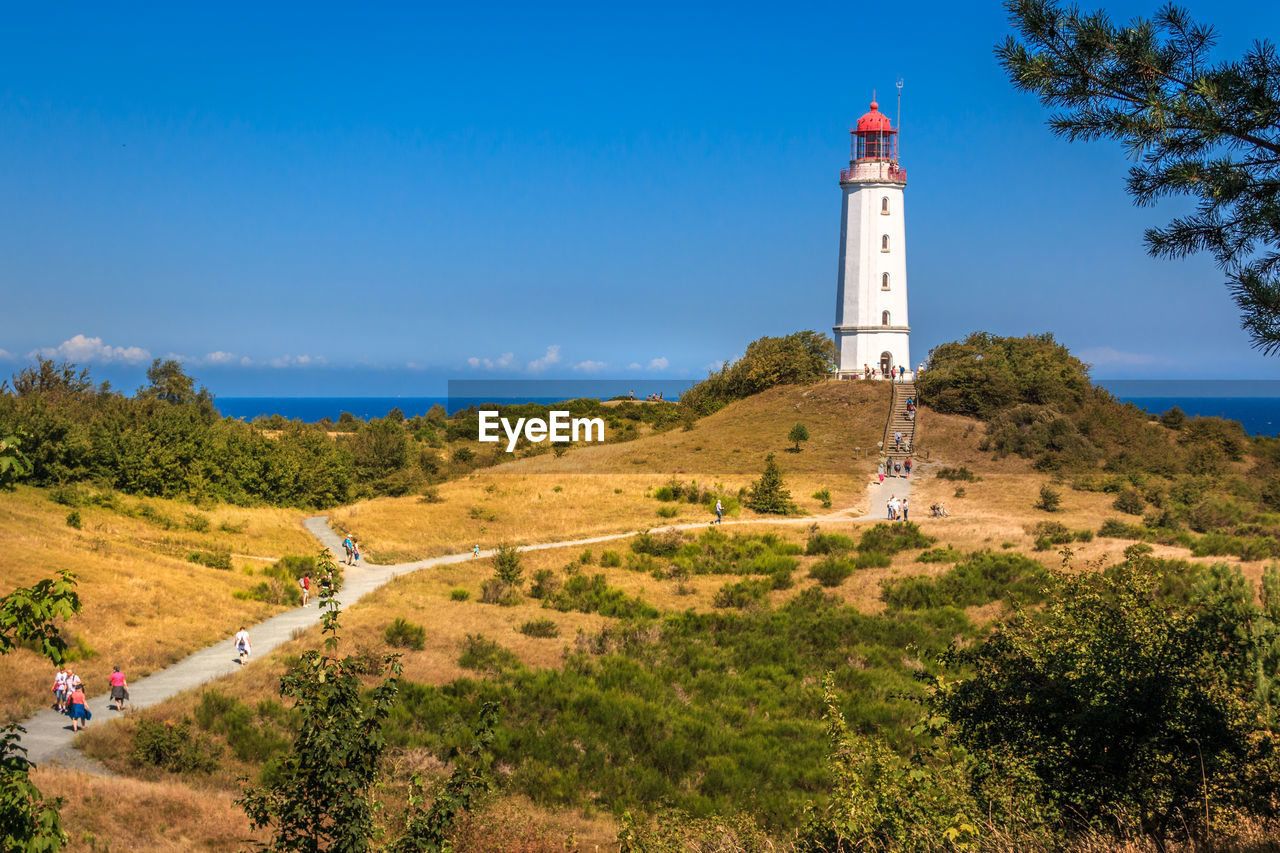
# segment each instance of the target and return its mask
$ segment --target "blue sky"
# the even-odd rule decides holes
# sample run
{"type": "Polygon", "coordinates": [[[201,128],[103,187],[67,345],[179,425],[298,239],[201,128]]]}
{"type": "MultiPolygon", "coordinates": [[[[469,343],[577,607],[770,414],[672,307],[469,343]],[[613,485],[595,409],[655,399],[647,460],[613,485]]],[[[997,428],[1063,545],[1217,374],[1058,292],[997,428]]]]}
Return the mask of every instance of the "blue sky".
{"type": "MultiPolygon", "coordinates": [[[[1008,27],[1000,4],[914,2],[871,14],[847,4],[476,5],[190,4],[11,5],[0,39],[0,284],[9,320],[0,333],[0,374],[41,352],[90,364],[96,376],[133,388],[148,358],[176,354],[217,394],[440,394],[448,377],[696,377],[758,336],[832,326],[840,207],[838,172],[848,161],[848,130],[876,91],[890,111],[894,80],[905,78],[902,135],[913,356],[979,328],[1007,335],[1051,330],[1106,377],[1274,377],[1277,363],[1252,351],[1210,259],[1155,261],[1141,251],[1142,232],[1179,208],[1134,209],[1123,190],[1126,161],[1115,145],[1069,145],[1050,136],[1037,101],[1010,89],[991,52],[1008,27]]],[[[1226,1],[1189,7],[1220,28],[1220,56],[1233,56],[1280,25],[1280,5],[1226,1]]],[[[1107,5],[1116,19],[1153,12],[1155,1],[1107,5]]]]}

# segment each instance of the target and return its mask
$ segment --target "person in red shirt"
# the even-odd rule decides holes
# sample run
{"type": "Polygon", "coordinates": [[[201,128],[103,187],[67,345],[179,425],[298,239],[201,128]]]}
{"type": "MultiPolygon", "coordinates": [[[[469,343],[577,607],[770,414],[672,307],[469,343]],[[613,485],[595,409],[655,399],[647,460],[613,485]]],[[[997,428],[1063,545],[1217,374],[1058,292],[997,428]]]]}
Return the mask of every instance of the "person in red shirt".
{"type": "Polygon", "coordinates": [[[70,714],[73,732],[78,732],[82,724],[86,726],[91,717],[86,701],[82,685],[77,685],[72,691],[69,698],[70,706],[70,714]]]}

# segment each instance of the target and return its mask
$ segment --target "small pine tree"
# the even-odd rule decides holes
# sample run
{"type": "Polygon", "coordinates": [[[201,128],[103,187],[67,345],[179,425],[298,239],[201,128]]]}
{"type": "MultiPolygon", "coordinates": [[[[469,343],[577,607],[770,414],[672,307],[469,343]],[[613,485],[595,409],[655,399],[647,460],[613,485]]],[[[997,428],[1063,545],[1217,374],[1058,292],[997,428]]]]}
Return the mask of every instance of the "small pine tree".
{"type": "Polygon", "coordinates": [[[786,515],[796,511],[796,506],[791,499],[790,492],[784,486],[781,470],[776,462],[774,454],[770,453],[765,460],[765,467],[760,479],[753,484],[746,499],[746,505],[755,512],[786,515]]]}
{"type": "Polygon", "coordinates": [[[514,589],[519,589],[523,583],[523,568],[519,551],[515,546],[508,544],[500,544],[497,549],[494,558],[495,578],[514,589]]]}
{"type": "Polygon", "coordinates": [[[800,443],[809,440],[810,434],[806,426],[802,423],[798,422],[793,426],[788,435],[788,440],[794,443],[794,452],[801,452],[800,443]]]}
{"type": "Polygon", "coordinates": [[[1045,483],[1040,489],[1038,501],[1034,507],[1046,512],[1054,512],[1058,511],[1061,505],[1061,494],[1058,490],[1045,483]]]}

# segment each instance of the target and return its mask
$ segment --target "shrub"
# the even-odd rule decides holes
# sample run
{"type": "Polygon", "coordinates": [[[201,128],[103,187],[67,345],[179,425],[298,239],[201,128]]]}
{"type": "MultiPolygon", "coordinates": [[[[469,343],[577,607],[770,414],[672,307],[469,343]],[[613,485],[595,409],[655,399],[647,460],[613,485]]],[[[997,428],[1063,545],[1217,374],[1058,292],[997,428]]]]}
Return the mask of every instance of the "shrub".
{"type": "Polygon", "coordinates": [[[966,495],[966,489],[962,486],[956,488],[953,494],[954,498],[964,498],[966,495]]]}
{"type": "Polygon", "coordinates": [[[279,702],[264,700],[258,703],[256,711],[238,699],[215,689],[206,689],[194,710],[196,722],[202,730],[223,734],[236,757],[243,761],[267,762],[290,747],[290,739],[285,732],[291,728],[289,714],[279,702]]]}
{"type": "Polygon", "coordinates": [[[548,618],[539,618],[541,619],[530,620],[521,624],[519,631],[527,636],[539,638],[551,638],[558,637],[560,633],[560,629],[556,622],[548,618]]]}
{"type": "Polygon", "coordinates": [[[944,467],[938,470],[935,478],[953,481],[978,482],[983,479],[971,471],[966,467],[962,466],[956,468],[948,467],[944,467]]]}
{"type": "Polygon", "coordinates": [[[742,580],[742,581],[727,583],[718,590],[713,599],[713,606],[720,608],[736,608],[741,609],[761,604],[769,588],[766,584],[758,580],[742,580]]]}
{"type": "Polygon", "coordinates": [[[591,549],[585,549],[576,560],[582,565],[591,565],[594,561],[594,555],[591,549]]]}
{"type": "Polygon", "coordinates": [[[301,604],[301,591],[295,583],[287,582],[275,577],[271,577],[260,582],[247,590],[237,590],[232,597],[243,600],[255,600],[274,605],[295,606],[301,604]]]}
{"type": "Polygon", "coordinates": [[[1061,495],[1060,491],[1047,484],[1043,484],[1039,491],[1039,498],[1034,507],[1046,512],[1055,512],[1059,510],[1061,505],[1061,495]]]}
{"type": "Polygon", "coordinates": [[[638,597],[628,597],[623,590],[608,586],[604,574],[596,574],[589,578],[580,574],[569,578],[558,592],[544,600],[543,607],[551,607],[563,612],[573,610],[588,613],[597,612],[602,615],[618,618],[656,618],[658,611],[638,597]]]}
{"type": "Polygon", "coordinates": [[[1050,577],[1043,564],[1016,553],[978,553],[937,577],[919,576],[881,582],[881,596],[891,610],[916,610],[950,606],[965,607],[982,605],[998,599],[1014,602],[1032,602],[1043,600],[1043,589],[1050,577]]]}
{"type": "Polygon", "coordinates": [[[465,669],[495,673],[519,666],[519,659],[514,653],[482,634],[467,634],[461,645],[462,651],[457,664],[465,669]]]}
{"type": "Polygon", "coordinates": [[[823,488],[813,493],[812,498],[819,501],[822,508],[830,508],[832,505],[832,499],[829,489],[823,488]]]}
{"type": "Polygon", "coordinates": [[[1140,493],[1133,489],[1126,489],[1118,494],[1112,504],[1115,509],[1130,515],[1141,515],[1146,506],[1146,502],[1140,493]]]}
{"type": "Polygon", "coordinates": [[[185,514],[184,526],[189,530],[200,533],[204,533],[209,531],[211,527],[208,517],[202,514],[193,512],[185,514]]]}
{"type": "Polygon", "coordinates": [[[826,587],[837,587],[854,572],[854,564],[848,559],[833,556],[829,556],[811,566],[808,575],[826,587]]]}
{"type": "Polygon", "coordinates": [[[881,522],[863,532],[858,545],[859,550],[880,552],[891,555],[905,550],[929,547],[935,543],[936,539],[923,533],[915,522],[901,522],[897,523],[881,522]]]}
{"type": "Polygon", "coordinates": [[[66,515],[66,525],[78,530],[82,528],[82,519],[79,510],[73,510],[66,515]]]}
{"type": "Polygon", "coordinates": [[[766,455],[765,468],[760,479],[754,482],[745,501],[747,507],[759,513],[787,515],[797,512],[797,507],[791,499],[790,492],[785,487],[781,472],[773,453],[766,455]]]}
{"type": "MultiPolygon", "coordinates": [[[[637,554],[645,554],[657,557],[671,557],[678,551],[684,540],[680,533],[676,531],[669,531],[660,535],[654,535],[646,531],[633,538],[630,547],[637,554]]],[[[610,565],[604,562],[602,557],[602,566],[610,565]]],[[[608,554],[613,552],[604,552],[608,554]]]]}
{"type": "Polygon", "coordinates": [[[496,604],[502,606],[514,606],[519,604],[523,599],[520,592],[496,577],[492,577],[482,582],[480,599],[483,604],[496,604]]]}
{"type": "Polygon", "coordinates": [[[214,552],[200,551],[194,551],[188,554],[187,561],[216,569],[230,571],[232,568],[230,551],[218,551],[214,552]]]}
{"type": "Polygon", "coordinates": [[[657,513],[658,516],[664,518],[674,518],[678,513],[677,507],[673,506],[664,506],[658,508],[657,513]]]}
{"type": "Polygon", "coordinates": [[[605,550],[601,552],[600,563],[601,567],[621,567],[621,556],[618,552],[610,550],[605,550]]]}
{"type": "Polygon", "coordinates": [[[1107,538],[1113,538],[1141,540],[1148,538],[1148,531],[1144,526],[1135,524],[1127,524],[1115,519],[1107,519],[1098,530],[1098,535],[1107,538]]]}
{"type": "Polygon", "coordinates": [[[138,718],[133,732],[130,758],[138,765],[155,767],[175,773],[212,773],[219,765],[220,749],[209,739],[191,730],[191,719],[185,717],[178,723],[154,720],[144,716],[138,718]]]}
{"type": "Polygon", "coordinates": [[[470,592],[466,589],[462,588],[453,588],[450,593],[450,600],[457,602],[461,602],[469,600],[470,596],[470,592]]]}
{"type": "Polygon", "coordinates": [[[1034,549],[1038,551],[1048,550],[1053,546],[1066,544],[1077,541],[1087,542],[1092,540],[1093,534],[1090,530],[1072,531],[1059,522],[1039,522],[1030,530],[1035,540],[1034,549]]]}
{"type": "Polygon", "coordinates": [[[530,596],[537,599],[543,599],[553,594],[560,586],[560,582],[553,570],[549,569],[541,569],[534,573],[534,582],[530,589],[530,596]]]}
{"type": "Polygon", "coordinates": [[[946,562],[955,563],[963,559],[963,553],[949,546],[942,548],[935,548],[927,550],[917,556],[916,561],[923,563],[942,563],[946,562]]]}
{"type": "Polygon", "coordinates": [[[879,551],[860,551],[855,559],[854,565],[856,569],[879,568],[886,568],[891,565],[892,559],[890,555],[879,551]]]}
{"type": "Polygon", "coordinates": [[[384,640],[391,646],[410,649],[416,651],[421,651],[425,645],[425,629],[422,625],[409,622],[401,617],[397,617],[386,628],[384,632],[384,640]]]}
{"type": "Polygon", "coordinates": [[[731,401],[747,397],[778,385],[791,384],[808,384],[828,378],[835,363],[835,346],[830,336],[813,331],[803,331],[783,337],[762,337],[748,345],[743,356],[735,362],[725,364],[720,370],[680,395],[680,408],[695,415],[711,414],[731,401]]]}
{"type": "Polygon", "coordinates": [[[842,553],[852,550],[856,545],[850,537],[840,534],[832,533],[820,533],[814,530],[807,540],[804,553],[809,556],[842,553]]]}

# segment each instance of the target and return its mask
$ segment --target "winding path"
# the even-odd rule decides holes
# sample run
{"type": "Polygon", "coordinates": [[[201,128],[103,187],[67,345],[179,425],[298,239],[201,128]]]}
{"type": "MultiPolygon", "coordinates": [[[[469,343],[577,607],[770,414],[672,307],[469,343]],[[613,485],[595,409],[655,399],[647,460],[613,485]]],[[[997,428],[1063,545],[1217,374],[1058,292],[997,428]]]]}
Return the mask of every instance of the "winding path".
{"type": "MultiPolygon", "coordinates": [[[[196,652],[177,663],[129,683],[131,709],[141,709],[155,705],[183,691],[239,671],[242,667],[230,638],[196,652]]],[[[38,765],[56,764],[98,775],[111,775],[108,769],[73,749],[70,718],[46,708],[22,723],[26,731],[20,739],[29,759],[38,765]]],[[[388,566],[367,563],[345,569],[344,585],[336,597],[344,609],[399,575],[441,565],[465,562],[473,558],[468,552],[388,566]]],[[[264,656],[320,620],[319,608],[314,604],[285,611],[250,628],[254,657],[264,656]]],[[[785,518],[760,518],[725,522],[723,526],[883,520],[883,504],[894,484],[893,494],[909,495],[910,480],[886,480],[883,485],[873,483],[867,488],[871,512],[862,516],[850,516],[854,509],[839,510],[825,515],[785,518]]],[[[519,551],[529,551],[589,545],[633,537],[639,530],[584,538],[520,546],[519,551]]],[[[334,554],[342,553],[341,541],[329,526],[327,516],[315,516],[302,522],[308,531],[334,554]]],[[[115,716],[108,693],[89,698],[88,703],[95,714],[95,727],[115,716]]],[[[706,521],[651,528],[650,533],[707,528],[706,521]]],[[[494,550],[480,552],[482,557],[493,556],[494,550]]]]}

